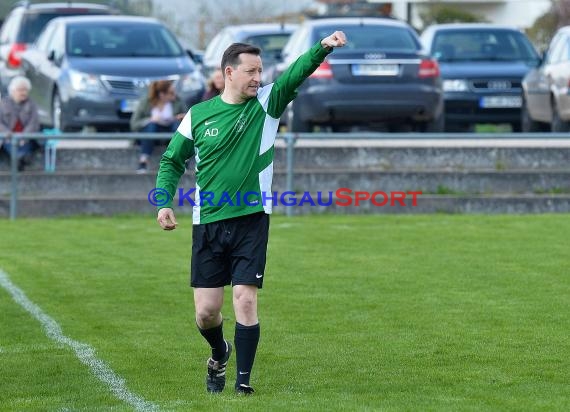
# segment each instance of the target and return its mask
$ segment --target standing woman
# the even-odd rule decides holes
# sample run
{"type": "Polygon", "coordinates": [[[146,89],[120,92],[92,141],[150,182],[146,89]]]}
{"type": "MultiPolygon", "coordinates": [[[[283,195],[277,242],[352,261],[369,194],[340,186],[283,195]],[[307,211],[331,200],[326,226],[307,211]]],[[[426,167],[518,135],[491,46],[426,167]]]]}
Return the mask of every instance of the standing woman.
{"type": "MultiPolygon", "coordinates": [[[[10,138],[13,133],[37,133],[40,129],[37,105],[29,97],[29,93],[31,89],[31,83],[26,77],[20,76],[16,76],[10,82],[8,88],[8,95],[0,103],[0,134],[4,134],[5,138],[1,148],[9,154],[11,153],[11,147],[10,138]]],[[[17,153],[18,161],[18,170],[22,171],[31,161],[31,156],[35,147],[35,142],[31,140],[23,140],[18,140],[18,149],[17,153]]]]}
{"type": "MultiPolygon", "coordinates": [[[[175,132],[188,109],[186,105],[176,94],[174,83],[168,80],[161,80],[150,83],[148,94],[141,100],[131,118],[130,123],[131,130],[134,132],[153,133],[170,133],[175,132]]],[[[139,159],[138,173],[145,173],[148,168],[148,163],[156,142],[154,139],[143,139],[141,142],[141,151],[139,159]]]]}
{"type": "Polygon", "coordinates": [[[224,80],[223,73],[221,69],[216,69],[211,75],[207,83],[207,88],[200,101],[205,101],[210,99],[222,93],[224,86],[224,80]]]}

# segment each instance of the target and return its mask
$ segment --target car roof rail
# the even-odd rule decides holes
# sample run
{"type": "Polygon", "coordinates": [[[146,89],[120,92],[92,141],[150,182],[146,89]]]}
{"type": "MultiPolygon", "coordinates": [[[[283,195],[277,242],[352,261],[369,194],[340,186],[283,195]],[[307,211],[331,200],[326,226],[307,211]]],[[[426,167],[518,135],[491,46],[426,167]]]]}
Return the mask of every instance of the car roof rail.
{"type": "Polygon", "coordinates": [[[306,18],[311,20],[328,19],[335,18],[333,19],[352,18],[382,18],[382,16],[375,15],[369,14],[347,13],[340,13],[320,14],[306,13],[305,16],[306,18]]]}
{"type": "Polygon", "coordinates": [[[28,0],[19,0],[21,1],[17,1],[13,6],[13,8],[18,7],[25,7],[26,9],[30,7],[31,2],[28,0]]]}

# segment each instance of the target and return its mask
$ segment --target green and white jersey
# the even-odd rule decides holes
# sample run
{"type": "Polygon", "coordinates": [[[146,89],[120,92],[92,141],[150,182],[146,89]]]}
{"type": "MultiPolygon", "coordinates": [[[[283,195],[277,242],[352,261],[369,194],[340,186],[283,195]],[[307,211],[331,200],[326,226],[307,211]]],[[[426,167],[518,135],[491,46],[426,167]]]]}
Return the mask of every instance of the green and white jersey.
{"type": "Polygon", "coordinates": [[[329,52],[319,42],[295,61],[275,82],[260,88],[256,97],[240,104],[226,104],[219,96],[193,106],[185,116],[162,157],[156,182],[156,187],[167,191],[170,195],[169,199],[157,192],[157,203],[163,207],[171,207],[179,180],[185,169],[185,161],[194,154],[196,165],[196,187],[193,211],[193,224],[203,224],[263,211],[270,214],[272,209],[271,188],[273,173],[274,143],[279,124],[279,119],[289,102],[296,96],[298,87],[322,62],[329,52]]]}

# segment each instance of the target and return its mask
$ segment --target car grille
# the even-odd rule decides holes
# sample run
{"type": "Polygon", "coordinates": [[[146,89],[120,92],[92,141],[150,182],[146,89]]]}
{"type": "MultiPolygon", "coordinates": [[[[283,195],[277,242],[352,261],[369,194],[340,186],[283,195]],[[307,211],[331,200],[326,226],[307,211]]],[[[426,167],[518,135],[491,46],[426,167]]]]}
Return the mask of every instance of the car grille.
{"type": "Polygon", "coordinates": [[[110,88],[119,91],[133,91],[138,89],[133,82],[134,81],[128,80],[108,80],[107,83],[110,88]]]}
{"type": "Polygon", "coordinates": [[[471,85],[472,89],[476,91],[521,91],[521,79],[483,79],[481,80],[472,80],[471,85]]]}
{"type": "Polygon", "coordinates": [[[179,78],[179,76],[169,76],[166,78],[133,78],[109,76],[101,76],[102,82],[109,91],[114,92],[134,94],[138,94],[147,90],[148,86],[152,81],[164,79],[165,80],[171,80],[176,82],[179,78]]]}

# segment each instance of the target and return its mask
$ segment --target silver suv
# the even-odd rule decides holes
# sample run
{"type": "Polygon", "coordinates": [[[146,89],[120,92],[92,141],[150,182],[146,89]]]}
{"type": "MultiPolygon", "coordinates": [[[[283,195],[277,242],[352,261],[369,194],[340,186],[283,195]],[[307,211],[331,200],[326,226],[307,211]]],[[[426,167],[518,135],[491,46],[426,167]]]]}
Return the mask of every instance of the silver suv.
{"type": "Polygon", "coordinates": [[[253,44],[262,50],[261,56],[264,68],[276,63],[281,57],[281,50],[288,40],[292,32],[296,29],[297,25],[291,24],[284,25],[276,23],[271,23],[263,24],[246,24],[242,25],[228,26],[223,29],[209,42],[204,53],[202,70],[207,77],[216,69],[220,67],[222,56],[227,47],[233,43],[237,42],[253,44]]]}

